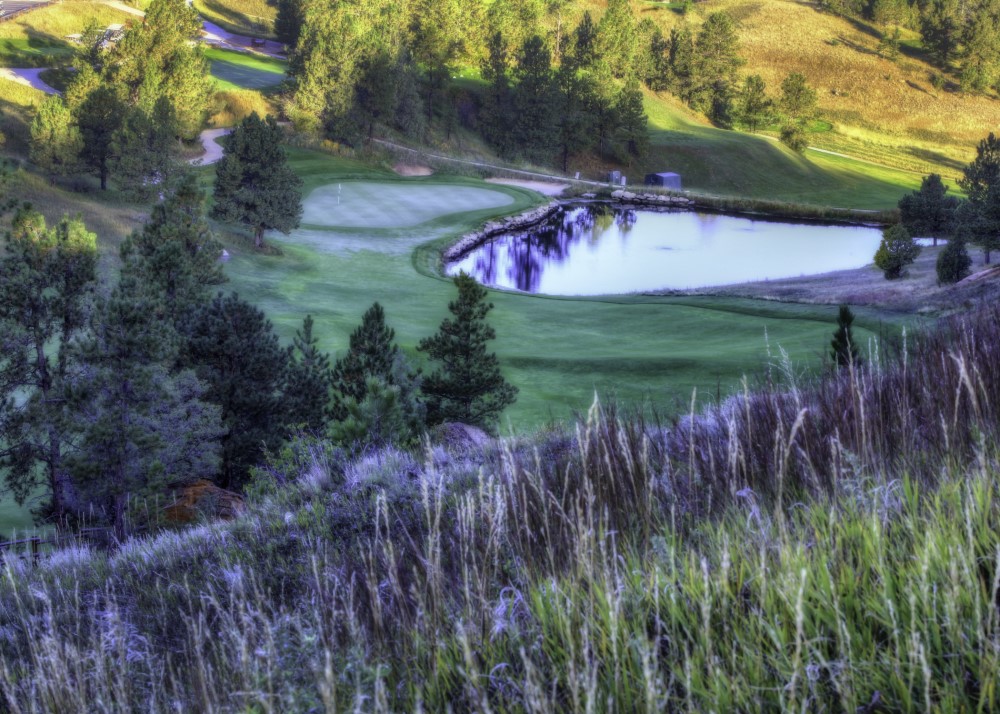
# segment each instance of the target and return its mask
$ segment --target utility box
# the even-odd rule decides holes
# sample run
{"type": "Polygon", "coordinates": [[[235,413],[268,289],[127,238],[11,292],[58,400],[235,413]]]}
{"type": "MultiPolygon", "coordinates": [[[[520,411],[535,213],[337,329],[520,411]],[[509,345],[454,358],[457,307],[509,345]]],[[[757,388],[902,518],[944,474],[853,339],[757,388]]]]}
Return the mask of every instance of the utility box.
{"type": "Polygon", "coordinates": [[[621,171],[610,171],[608,174],[608,183],[616,185],[620,185],[621,179],[621,171]]]}
{"type": "Polygon", "coordinates": [[[665,188],[671,190],[678,191],[682,190],[681,176],[673,172],[660,172],[646,175],[644,183],[649,186],[655,186],[665,188]]]}

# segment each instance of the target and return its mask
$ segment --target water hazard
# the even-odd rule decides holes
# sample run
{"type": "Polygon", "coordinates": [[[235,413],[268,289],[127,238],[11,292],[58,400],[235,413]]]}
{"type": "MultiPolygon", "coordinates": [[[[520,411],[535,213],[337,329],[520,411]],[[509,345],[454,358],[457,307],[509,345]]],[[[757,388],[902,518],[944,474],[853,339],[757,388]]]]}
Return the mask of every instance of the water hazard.
{"type": "Polygon", "coordinates": [[[497,237],[446,267],[450,276],[463,270],[485,285],[523,291],[559,295],[597,295],[705,287],[799,276],[860,267],[871,263],[882,233],[871,227],[782,222],[686,211],[638,211],[599,203],[565,208],[546,225],[530,232],[497,237]]]}

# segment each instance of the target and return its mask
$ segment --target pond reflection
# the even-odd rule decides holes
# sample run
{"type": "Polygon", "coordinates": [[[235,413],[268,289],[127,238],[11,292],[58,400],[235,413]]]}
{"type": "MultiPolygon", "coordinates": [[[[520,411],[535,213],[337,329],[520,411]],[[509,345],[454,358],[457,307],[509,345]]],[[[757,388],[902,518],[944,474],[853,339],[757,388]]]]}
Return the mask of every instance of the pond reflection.
{"type": "Polygon", "coordinates": [[[598,203],[564,208],[549,223],[530,232],[502,235],[447,266],[449,276],[464,270],[483,284],[528,292],[562,295],[598,295],[664,289],[682,289],[788,277],[859,267],[869,264],[881,238],[880,230],[869,227],[778,222],[733,216],[682,211],[662,212],[627,209],[598,203]]]}

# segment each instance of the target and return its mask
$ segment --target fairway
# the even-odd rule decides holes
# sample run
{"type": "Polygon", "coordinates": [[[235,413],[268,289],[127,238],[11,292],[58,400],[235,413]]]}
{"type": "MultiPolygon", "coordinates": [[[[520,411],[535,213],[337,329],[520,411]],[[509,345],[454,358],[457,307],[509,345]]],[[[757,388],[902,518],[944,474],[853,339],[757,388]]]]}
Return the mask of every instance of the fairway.
{"type": "Polygon", "coordinates": [[[205,48],[205,55],[211,64],[211,73],[220,89],[251,89],[260,90],[276,87],[284,80],[288,64],[284,61],[264,56],[216,48],[205,48]]]}
{"type": "MultiPolygon", "coordinates": [[[[631,404],[655,405],[662,414],[688,410],[695,388],[702,403],[732,393],[744,375],[781,372],[782,349],[788,354],[797,371],[819,369],[835,327],[836,307],[789,305],[764,301],[693,297],[615,296],[591,298],[557,298],[491,291],[490,299],[496,306],[489,319],[498,336],[493,344],[508,379],[521,389],[517,403],[505,413],[503,428],[522,432],[587,409],[596,394],[631,404]]],[[[313,315],[321,347],[336,356],[342,353],[365,308],[380,301],[403,349],[422,365],[423,356],[414,350],[417,342],[435,331],[455,294],[453,283],[436,275],[436,250],[493,215],[522,212],[545,199],[524,189],[461,178],[401,179],[352,162],[294,149],[289,151],[291,162],[306,184],[308,226],[286,237],[273,233],[267,238],[282,247],[282,256],[253,254],[237,243],[229,246],[232,257],[225,268],[233,290],[252,299],[270,316],[283,340],[290,340],[307,313],[313,315]],[[332,202],[335,216],[337,184],[341,184],[341,208],[351,187],[351,204],[361,201],[369,219],[345,215],[355,226],[321,227],[320,205],[332,202]],[[427,193],[419,189],[431,189],[437,208],[402,208],[400,202],[427,193]],[[500,207],[482,208],[486,199],[500,207]]],[[[894,318],[858,309],[857,338],[866,342],[881,328],[894,330],[894,318]]]]}
{"type": "Polygon", "coordinates": [[[354,228],[400,228],[416,226],[448,215],[510,206],[515,201],[510,195],[493,189],[442,184],[382,183],[350,181],[320,187],[311,192],[304,202],[303,224],[312,226],[354,228]]]}

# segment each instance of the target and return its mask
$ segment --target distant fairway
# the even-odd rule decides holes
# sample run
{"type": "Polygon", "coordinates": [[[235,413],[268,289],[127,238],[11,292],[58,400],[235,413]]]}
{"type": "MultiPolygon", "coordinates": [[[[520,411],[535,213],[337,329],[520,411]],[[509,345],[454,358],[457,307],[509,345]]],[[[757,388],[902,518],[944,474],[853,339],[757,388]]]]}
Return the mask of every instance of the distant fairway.
{"type": "Polygon", "coordinates": [[[262,90],[277,86],[285,79],[287,62],[265,56],[214,48],[205,48],[205,55],[211,64],[211,73],[220,89],[251,89],[262,90]]]}
{"type": "Polygon", "coordinates": [[[483,188],[449,185],[349,181],[320,187],[309,194],[304,203],[303,224],[313,226],[351,228],[404,228],[416,226],[448,215],[511,206],[515,199],[506,193],[483,188]]]}

